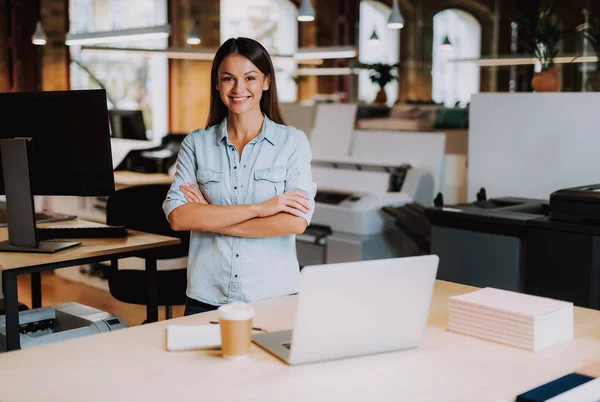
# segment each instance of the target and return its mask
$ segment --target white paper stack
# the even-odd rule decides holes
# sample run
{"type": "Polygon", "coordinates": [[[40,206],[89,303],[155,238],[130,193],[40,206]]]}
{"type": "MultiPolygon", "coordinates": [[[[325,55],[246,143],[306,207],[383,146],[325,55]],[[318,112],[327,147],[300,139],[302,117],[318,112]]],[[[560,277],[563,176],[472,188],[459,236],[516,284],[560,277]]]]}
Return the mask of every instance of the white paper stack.
{"type": "Polygon", "coordinates": [[[219,349],[221,346],[220,325],[192,325],[188,326],[172,325],[167,326],[167,350],[172,351],[193,350],[198,349],[202,350],[219,349]]]}
{"type": "Polygon", "coordinates": [[[469,293],[449,298],[449,331],[469,335],[529,350],[538,351],[547,347],[573,338],[573,303],[492,288],[486,288],[469,293]]]}

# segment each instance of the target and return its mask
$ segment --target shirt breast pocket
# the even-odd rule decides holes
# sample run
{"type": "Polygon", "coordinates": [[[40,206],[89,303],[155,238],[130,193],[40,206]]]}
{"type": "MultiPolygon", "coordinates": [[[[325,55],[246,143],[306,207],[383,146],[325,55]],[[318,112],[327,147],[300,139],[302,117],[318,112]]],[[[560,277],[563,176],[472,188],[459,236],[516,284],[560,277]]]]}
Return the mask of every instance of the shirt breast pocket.
{"type": "Polygon", "coordinates": [[[223,172],[219,172],[208,168],[201,167],[197,170],[196,174],[199,187],[208,203],[212,205],[222,205],[222,188],[223,172]]]}
{"type": "Polygon", "coordinates": [[[253,199],[255,204],[261,203],[283,193],[285,184],[286,170],[284,166],[278,166],[265,169],[255,170],[254,173],[254,195],[253,199]]]}

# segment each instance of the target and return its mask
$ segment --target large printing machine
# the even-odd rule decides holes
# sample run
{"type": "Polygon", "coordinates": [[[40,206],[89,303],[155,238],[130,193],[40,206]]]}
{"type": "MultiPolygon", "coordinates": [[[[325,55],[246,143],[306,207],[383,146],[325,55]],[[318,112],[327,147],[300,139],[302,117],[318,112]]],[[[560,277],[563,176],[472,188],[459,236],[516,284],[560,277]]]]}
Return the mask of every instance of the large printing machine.
{"type": "Polygon", "coordinates": [[[487,199],[484,188],[477,195],[477,201],[468,204],[438,205],[426,209],[426,215],[431,223],[431,252],[439,256],[438,279],[480,287],[492,287],[573,302],[577,306],[596,309],[600,309],[600,183],[556,190],[546,199],[503,197],[487,199]]]}
{"type": "Polygon", "coordinates": [[[315,199],[315,209],[311,223],[303,234],[297,236],[297,249],[300,266],[316,264],[331,263],[399,257],[406,255],[403,235],[394,222],[394,218],[381,210],[385,207],[398,207],[415,202],[426,206],[432,203],[434,188],[434,179],[429,171],[404,165],[393,166],[355,161],[332,161],[314,160],[312,164],[313,179],[317,184],[317,193],[315,199]]]}
{"type": "MultiPolygon", "coordinates": [[[[29,310],[19,311],[20,343],[22,349],[95,334],[112,331],[123,328],[127,328],[127,324],[122,318],[94,308],[73,302],[67,302],[47,307],[43,307],[29,310]]],[[[4,352],[6,348],[6,326],[5,315],[0,315],[0,352],[4,352]]]]}

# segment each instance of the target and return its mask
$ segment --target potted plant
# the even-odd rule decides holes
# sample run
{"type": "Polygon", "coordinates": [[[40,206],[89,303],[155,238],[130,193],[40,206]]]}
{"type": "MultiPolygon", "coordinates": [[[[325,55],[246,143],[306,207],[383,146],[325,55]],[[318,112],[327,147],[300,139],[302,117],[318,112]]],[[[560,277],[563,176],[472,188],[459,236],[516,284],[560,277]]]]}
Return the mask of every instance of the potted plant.
{"type": "Polygon", "coordinates": [[[559,45],[564,36],[564,28],[555,10],[555,2],[539,6],[537,15],[535,21],[521,20],[521,26],[530,29],[531,41],[525,44],[527,49],[534,54],[535,58],[539,61],[541,68],[541,72],[535,73],[531,83],[535,92],[555,92],[559,90],[560,86],[560,78],[558,69],[555,65],[554,60],[558,54],[559,50],[559,45]]]}
{"type": "Polygon", "coordinates": [[[398,79],[398,73],[399,63],[394,64],[378,63],[372,64],[361,64],[361,67],[370,70],[369,79],[370,77],[371,82],[378,85],[380,89],[376,96],[374,103],[385,104],[387,101],[387,96],[384,89],[388,83],[398,79]]]}

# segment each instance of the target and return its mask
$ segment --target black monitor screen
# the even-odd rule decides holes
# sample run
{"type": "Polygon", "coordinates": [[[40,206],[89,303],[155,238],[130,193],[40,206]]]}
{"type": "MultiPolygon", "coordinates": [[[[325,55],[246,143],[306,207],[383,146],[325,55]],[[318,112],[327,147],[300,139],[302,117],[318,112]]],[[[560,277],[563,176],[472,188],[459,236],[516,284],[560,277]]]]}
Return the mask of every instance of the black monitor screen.
{"type": "MultiPolygon", "coordinates": [[[[0,127],[0,138],[5,139],[20,137],[27,137],[31,138],[28,158],[32,191],[34,195],[102,196],[111,194],[115,190],[106,95],[104,89],[59,91],[4,93],[0,93],[0,112],[3,117],[0,127]]],[[[3,177],[0,173],[0,194],[5,194],[3,177]]]]}
{"type": "Polygon", "coordinates": [[[146,128],[141,110],[122,110],[112,109],[108,111],[109,115],[112,134],[113,137],[137,140],[147,140],[146,128]]]}

